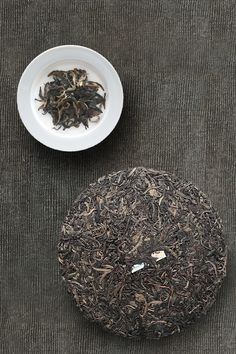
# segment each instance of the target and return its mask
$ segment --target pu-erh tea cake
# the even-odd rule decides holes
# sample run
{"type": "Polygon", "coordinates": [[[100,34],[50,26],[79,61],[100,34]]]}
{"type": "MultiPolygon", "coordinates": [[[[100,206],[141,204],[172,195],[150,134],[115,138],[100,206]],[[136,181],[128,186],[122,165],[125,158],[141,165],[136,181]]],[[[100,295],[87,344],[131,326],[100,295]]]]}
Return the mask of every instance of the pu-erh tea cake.
{"type": "Polygon", "coordinates": [[[61,238],[58,248],[62,275],[68,289],[80,309],[88,319],[100,323],[104,328],[122,336],[158,338],[173,334],[194,321],[208,310],[214,302],[218,291],[226,274],[226,248],[223,237],[221,220],[207,197],[192,184],[167,173],[139,167],[114,173],[100,179],[79,195],[64,221],[61,238]]]}

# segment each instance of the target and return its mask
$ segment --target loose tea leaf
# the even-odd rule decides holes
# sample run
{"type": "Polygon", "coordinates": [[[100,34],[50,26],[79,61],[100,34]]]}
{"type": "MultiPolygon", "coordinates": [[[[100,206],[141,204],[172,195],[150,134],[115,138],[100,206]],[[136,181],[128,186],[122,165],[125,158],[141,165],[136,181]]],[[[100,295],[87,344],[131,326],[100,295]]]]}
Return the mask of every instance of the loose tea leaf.
{"type": "Polygon", "coordinates": [[[226,248],[222,231],[222,225],[217,213],[206,196],[193,185],[167,173],[139,167],[131,170],[120,171],[101,178],[80,194],[64,221],[61,238],[58,248],[62,275],[68,289],[74,298],[79,308],[87,318],[100,323],[103,327],[119,335],[130,337],[142,336],[152,338],[158,338],[178,332],[187,325],[193,322],[200,316],[206,313],[214,302],[218,291],[226,274],[226,248]]]}
{"type": "Polygon", "coordinates": [[[49,113],[52,117],[54,126],[58,129],[63,128],[63,130],[72,127],[78,128],[82,123],[87,129],[89,126],[89,121],[94,122],[98,121],[102,112],[102,108],[105,108],[106,94],[100,94],[99,90],[104,90],[103,86],[99,83],[88,80],[87,71],[76,68],[75,69],[66,71],[58,70],[53,71],[48,74],[49,77],[53,76],[53,81],[47,82],[44,87],[44,91],[40,86],[39,93],[39,99],[35,99],[42,103],[38,110],[42,109],[44,114],[49,113]]]}

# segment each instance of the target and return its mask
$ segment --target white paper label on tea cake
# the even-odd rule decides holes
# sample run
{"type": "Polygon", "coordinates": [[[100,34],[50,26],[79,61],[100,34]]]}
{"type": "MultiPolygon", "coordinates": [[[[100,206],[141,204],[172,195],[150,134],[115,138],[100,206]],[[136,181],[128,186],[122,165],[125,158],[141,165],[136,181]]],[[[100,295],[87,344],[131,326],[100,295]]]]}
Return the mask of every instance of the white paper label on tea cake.
{"type": "Polygon", "coordinates": [[[151,255],[151,257],[155,258],[157,262],[158,261],[162,259],[166,258],[166,255],[164,251],[154,251],[151,255]]]}
{"type": "Polygon", "coordinates": [[[145,264],[143,262],[139,264],[134,264],[132,267],[131,273],[134,273],[142,269],[143,269],[145,264]]]}

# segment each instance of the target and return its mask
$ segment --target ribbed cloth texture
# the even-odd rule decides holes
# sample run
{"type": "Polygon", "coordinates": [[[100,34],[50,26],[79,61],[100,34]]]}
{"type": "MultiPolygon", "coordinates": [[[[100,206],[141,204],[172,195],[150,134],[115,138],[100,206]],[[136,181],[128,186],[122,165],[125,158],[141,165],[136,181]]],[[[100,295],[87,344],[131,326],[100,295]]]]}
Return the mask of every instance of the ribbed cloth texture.
{"type": "Polygon", "coordinates": [[[236,4],[234,0],[138,0],[39,0],[0,0],[0,69],[1,73],[0,98],[0,282],[1,323],[0,328],[0,354],[7,354],[158,354],[199,354],[236,353],[236,302],[235,298],[236,276],[236,199],[235,195],[236,185],[235,173],[236,155],[236,4]],[[141,165],[177,173],[180,177],[190,180],[207,194],[223,219],[226,239],[229,249],[228,276],[214,306],[207,316],[180,334],[160,341],[130,341],[106,333],[98,326],[84,320],[67,294],[59,276],[56,249],[62,220],[72,202],[80,191],[100,176],[116,170],[141,165]],[[34,140],[21,123],[16,106],[16,89],[23,70],[34,57],[46,49],[63,44],[76,44],[91,47],[107,57],[116,68],[123,82],[125,98],[121,120],[112,134],[98,146],[86,151],[75,153],[64,153],[51,150],[34,140]]]}

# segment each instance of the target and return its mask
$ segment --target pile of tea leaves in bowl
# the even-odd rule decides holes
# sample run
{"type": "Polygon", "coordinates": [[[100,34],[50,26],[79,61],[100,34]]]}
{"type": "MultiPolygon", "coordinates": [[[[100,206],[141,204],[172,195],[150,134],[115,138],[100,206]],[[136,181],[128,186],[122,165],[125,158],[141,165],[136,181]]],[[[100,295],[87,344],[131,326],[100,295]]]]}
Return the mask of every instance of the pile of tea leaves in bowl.
{"type": "Polygon", "coordinates": [[[89,128],[89,122],[95,122],[99,121],[102,110],[105,106],[106,96],[106,92],[100,93],[100,92],[105,90],[100,83],[88,80],[88,73],[84,70],[75,68],[72,70],[64,71],[60,70],[56,70],[49,73],[48,76],[53,78],[53,80],[45,84],[43,91],[40,86],[39,96],[36,100],[42,103],[39,108],[43,110],[43,114],[49,113],[52,117],[54,128],[58,130],[61,128],[64,130],[73,127],[77,128],[82,124],[85,128],[89,128]]]}

